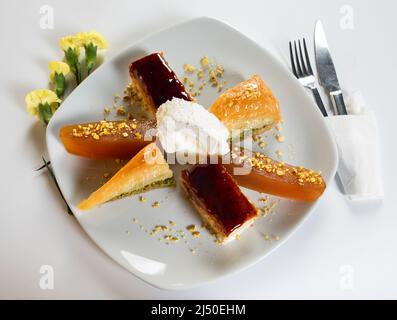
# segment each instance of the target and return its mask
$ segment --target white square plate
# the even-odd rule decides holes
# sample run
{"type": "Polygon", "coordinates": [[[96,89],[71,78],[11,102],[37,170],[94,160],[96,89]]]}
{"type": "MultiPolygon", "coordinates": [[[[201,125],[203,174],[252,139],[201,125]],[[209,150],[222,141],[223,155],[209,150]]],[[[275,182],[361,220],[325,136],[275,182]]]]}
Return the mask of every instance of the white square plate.
{"type": "MultiPolygon", "coordinates": [[[[276,142],[272,133],[268,134],[267,154],[275,156],[274,151],[280,148],[285,153],[284,160],[321,171],[328,184],[334,176],[337,163],[336,148],[318,108],[289,71],[265,49],[232,28],[218,21],[208,18],[199,18],[172,27],[150,36],[132,45],[100,67],[67,98],[51,120],[47,132],[47,145],[54,172],[64,195],[80,224],[96,244],[121,265],[143,280],[157,287],[171,289],[192,287],[243,269],[259,261],[286,240],[313,210],[316,204],[310,204],[281,200],[272,214],[258,220],[239,240],[220,247],[207,232],[203,231],[200,238],[193,238],[185,227],[192,224],[201,226],[200,218],[178,188],[154,190],[144,195],[149,200],[144,204],[135,196],[108,203],[88,212],[81,212],[76,205],[97,188],[104,172],[112,170],[113,161],[91,161],[68,154],[59,139],[59,130],[63,125],[102,120],[104,107],[112,103],[115,93],[122,93],[129,80],[128,66],[131,62],[151,52],[163,51],[168,62],[178,75],[182,77],[184,63],[197,63],[205,55],[215,60],[225,68],[225,78],[230,86],[257,74],[261,75],[273,91],[280,103],[284,120],[283,133],[287,140],[282,144],[276,142]],[[156,225],[167,225],[169,220],[176,221],[175,230],[186,230],[186,239],[169,245],[146,233],[156,225]],[[150,206],[155,200],[160,202],[160,208],[150,206]],[[265,241],[265,235],[269,235],[269,239],[265,241]]],[[[218,94],[216,90],[209,88],[197,100],[206,107],[210,106],[218,94]]],[[[256,205],[260,197],[258,193],[242,189],[256,205]]]]}

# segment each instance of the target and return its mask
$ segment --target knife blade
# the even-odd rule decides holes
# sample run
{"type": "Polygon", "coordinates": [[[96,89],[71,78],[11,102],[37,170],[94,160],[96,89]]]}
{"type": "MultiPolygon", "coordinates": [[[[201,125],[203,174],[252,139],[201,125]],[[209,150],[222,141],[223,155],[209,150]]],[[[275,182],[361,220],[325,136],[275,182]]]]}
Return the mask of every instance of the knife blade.
{"type": "Polygon", "coordinates": [[[323,26],[321,21],[317,21],[315,29],[315,52],[317,69],[319,80],[320,85],[324,87],[329,94],[333,103],[336,114],[341,115],[347,115],[347,112],[344,100],[342,91],[340,87],[336,71],[329,49],[328,43],[325,34],[323,26]]]}

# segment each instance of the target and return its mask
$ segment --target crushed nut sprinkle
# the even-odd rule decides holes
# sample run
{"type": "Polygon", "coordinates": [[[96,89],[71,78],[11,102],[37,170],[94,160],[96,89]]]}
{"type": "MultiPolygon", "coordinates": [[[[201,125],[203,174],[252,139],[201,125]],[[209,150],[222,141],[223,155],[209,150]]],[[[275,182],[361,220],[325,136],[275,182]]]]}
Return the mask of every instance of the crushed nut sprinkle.
{"type": "Polygon", "coordinates": [[[192,236],[196,238],[199,238],[201,234],[199,231],[194,231],[193,233],[192,231],[192,236]]]}
{"type": "Polygon", "coordinates": [[[221,65],[217,64],[210,60],[206,55],[200,59],[200,66],[196,67],[186,63],[183,67],[185,72],[189,75],[183,77],[183,82],[187,87],[191,96],[193,97],[200,96],[201,92],[208,82],[212,87],[215,87],[219,93],[225,88],[226,81],[223,81],[224,69],[221,65]],[[192,75],[196,72],[197,80],[201,81],[197,85],[198,89],[194,89],[195,83],[190,80],[188,76],[192,75]]]}
{"type": "Polygon", "coordinates": [[[126,115],[126,112],[123,106],[119,106],[118,108],[117,106],[117,115],[122,116],[126,115]]]}
{"type": "Polygon", "coordinates": [[[201,58],[200,63],[202,66],[203,67],[204,67],[208,66],[209,62],[209,58],[207,56],[203,56],[205,57],[201,58]]]}
{"type": "Polygon", "coordinates": [[[309,184],[313,184],[322,185],[324,182],[321,176],[321,172],[317,172],[303,167],[294,167],[288,166],[283,162],[275,161],[261,153],[257,153],[253,156],[248,158],[240,156],[240,161],[245,161],[251,166],[256,169],[260,170],[265,171],[270,174],[274,174],[278,176],[282,176],[289,175],[295,176],[298,181],[300,185],[309,184]]]}
{"type": "Polygon", "coordinates": [[[184,70],[189,73],[193,73],[194,72],[196,68],[193,66],[189,64],[185,64],[184,66],[184,70]]]}
{"type": "Polygon", "coordinates": [[[153,208],[157,208],[160,207],[160,203],[157,201],[155,201],[152,205],[153,208]]]}
{"type": "Polygon", "coordinates": [[[96,140],[99,140],[102,136],[116,135],[118,134],[126,138],[132,135],[137,139],[142,139],[142,133],[135,131],[138,127],[136,118],[129,121],[109,121],[103,120],[95,124],[79,125],[72,130],[72,136],[77,137],[86,138],[91,137],[96,140]]]}

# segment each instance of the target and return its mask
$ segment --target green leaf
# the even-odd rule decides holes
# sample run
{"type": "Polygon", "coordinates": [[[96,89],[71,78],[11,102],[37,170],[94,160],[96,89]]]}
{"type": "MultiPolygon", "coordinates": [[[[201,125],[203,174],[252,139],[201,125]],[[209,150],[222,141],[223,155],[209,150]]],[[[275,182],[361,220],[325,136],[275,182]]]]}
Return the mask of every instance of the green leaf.
{"type": "Polygon", "coordinates": [[[90,74],[94,68],[96,64],[97,54],[97,48],[99,48],[92,43],[88,43],[90,44],[84,46],[85,50],[85,57],[86,55],[85,62],[87,67],[87,71],[89,75],[90,74]]]}
{"type": "Polygon", "coordinates": [[[62,74],[55,73],[54,77],[55,91],[58,97],[61,98],[62,98],[66,88],[66,81],[65,76],[61,73],[62,74]]]}
{"type": "Polygon", "coordinates": [[[44,103],[46,104],[39,104],[38,111],[38,115],[40,120],[46,125],[48,124],[53,114],[53,111],[51,107],[48,103],[44,103]]]}
{"type": "Polygon", "coordinates": [[[78,55],[76,50],[71,48],[67,48],[69,49],[65,51],[65,59],[69,66],[72,72],[75,76],[77,84],[80,84],[82,79],[81,78],[81,66],[80,64],[78,55]]]}

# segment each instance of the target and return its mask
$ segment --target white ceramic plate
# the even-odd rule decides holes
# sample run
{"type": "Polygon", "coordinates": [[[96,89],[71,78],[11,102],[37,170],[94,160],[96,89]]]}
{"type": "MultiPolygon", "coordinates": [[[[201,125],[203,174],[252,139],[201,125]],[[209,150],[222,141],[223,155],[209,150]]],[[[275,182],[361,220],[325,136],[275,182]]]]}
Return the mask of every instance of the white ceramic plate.
{"type": "MultiPolygon", "coordinates": [[[[144,203],[135,196],[112,202],[88,212],[82,212],[75,206],[97,188],[104,173],[114,170],[114,161],[91,161],[68,154],[60,141],[58,134],[61,127],[68,124],[102,120],[104,107],[112,103],[115,93],[122,93],[129,80],[128,66],[131,62],[151,52],[163,51],[167,60],[178,75],[182,77],[184,63],[198,64],[201,57],[206,56],[224,66],[226,79],[229,87],[255,74],[260,74],[267,82],[280,102],[284,119],[283,133],[287,140],[281,144],[277,142],[272,133],[268,133],[266,153],[273,155],[276,150],[283,150],[285,161],[321,170],[327,183],[334,177],[337,163],[336,148],[318,109],[302,87],[282,64],[266,50],[227,25],[209,18],[199,18],[164,30],[134,44],[100,67],[67,98],[50,122],[47,132],[47,145],[54,172],[65,197],[82,227],[99,247],[121,265],[141,279],[157,287],[169,289],[177,289],[191,287],[213,280],[240,270],[259,261],[288,238],[314,209],[315,205],[282,200],[267,217],[259,219],[241,238],[225,246],[219,246],[207,232],[203,231],[200,238],[193,238],[185,228],[190,224],[201,225],[200,218],[178,188],[155,190],[145,194],[148,202],[144,203]],[[170,244],[158,240],[160,234],[153,237],[146,232],[156,225],[167,225],[170,219],[178,224],[173,229],[186,231],[186,239],[170,244]],[[155,200],[160,202],[160,208],[150,206],[155,200]]],[[[218,94],[216,90],[208,87],[198,99],[204,106],[209,106],[218,94]]],[[[252,201],[259,205],[259,193],[243,189],[252,201]]],[[[271,197],[270,202],[278,201],[271,197]]]]}

